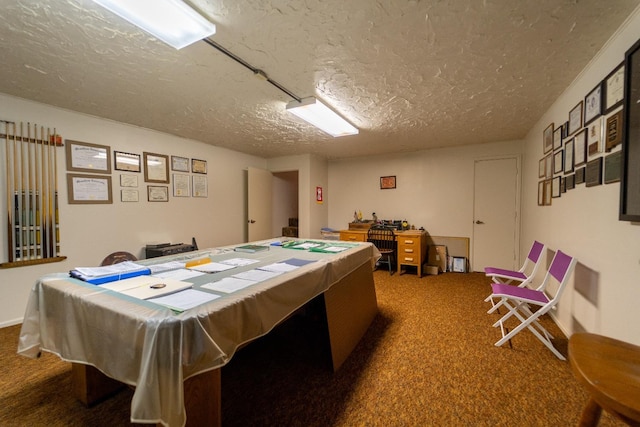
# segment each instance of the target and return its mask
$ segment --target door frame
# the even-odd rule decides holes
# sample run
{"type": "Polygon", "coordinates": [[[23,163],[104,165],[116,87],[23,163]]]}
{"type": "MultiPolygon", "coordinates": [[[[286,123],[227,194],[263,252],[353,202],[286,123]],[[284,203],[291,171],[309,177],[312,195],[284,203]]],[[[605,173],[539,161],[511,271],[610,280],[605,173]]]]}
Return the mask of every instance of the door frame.
{"type": "Polygon", "coordinates": [[[522,182],[523,178],[522,163],[522,154],[515,154],[511,155],[503,155],[480,157],[473,158],[473,183],[474,187],[473,192],[472,231],[471,254],[471,271],[477,271],[475,268],[475,223],[474,225],[476,211],[475,208],[476,204],[475,177],[475,170],[476,162],[483,161],[514,159],[516,160],[516,196],[515,194],[516,202],[515,208],[516,218],[514,243],[515,249],[515,264],[521,266],[520,241],[522,222],[522,182]]]}

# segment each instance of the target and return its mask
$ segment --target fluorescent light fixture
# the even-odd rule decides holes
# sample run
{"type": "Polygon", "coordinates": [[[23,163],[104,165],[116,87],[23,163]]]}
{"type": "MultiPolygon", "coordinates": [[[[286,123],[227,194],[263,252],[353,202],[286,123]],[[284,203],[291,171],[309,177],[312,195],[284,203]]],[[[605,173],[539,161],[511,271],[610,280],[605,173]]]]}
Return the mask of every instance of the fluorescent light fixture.
{"type": "Polygon", "coordinates": [[[216,28],[214,24],[210,22],[189,6],[180,0],[92,0],[100,5],[173,47],[179,49],[215,34],[216,28]]]}
{"type": "Polygon", "coordinates": [[[314,97],[309,97],[301,100],[300,102],[296,100],[289,102],[286,107],[287,110],[306,121],[334,137],[358,134],[359,130],[352,125],[314,97]]]}

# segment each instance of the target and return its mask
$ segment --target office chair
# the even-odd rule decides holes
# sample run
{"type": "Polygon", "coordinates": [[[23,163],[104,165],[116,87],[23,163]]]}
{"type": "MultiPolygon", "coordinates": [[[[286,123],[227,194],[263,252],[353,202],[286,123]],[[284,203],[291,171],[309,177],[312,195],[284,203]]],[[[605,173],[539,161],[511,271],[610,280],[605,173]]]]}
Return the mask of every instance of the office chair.
{"type": "MultiPolygon", "coordinates": [[[[525,288],[535,276],[538,269],[541,263],[542,255],[545,249],[545,245],[535,240],[531,247],[527,257],[521,268],[517,271],[502,269],[494,267],[486,267],[485,272],[487,276],[492,278],[493,283],[511,284],[513,282],[519,282],[512,285],[525,288]]],[[[484,301],[492,303],[492,307],[487,313],[492,313],[497,310],[501,304],[495,304],[490,294],[484,301]]]]}
{"type": "Polygon", "coordinates": [[[491,298],[499,298],[501,304],[505,306],[509,311],[491,326],[495,327],[500,326],[503,337],[494,344],[497,346],[501,346],[526,327],[561,360],[566,360],[564,356],[554,347],[551,341],[553,337],[540,323],[538,319],[556,306],[578,260],[558,250],[541,284],[536,289],[514,286],[503,283],[493,283],[491,298]],[[518,326],[505,334],[504,322],[514,316],[521,322],[518,326]],[[548,289],[548,284],[553,279],[558,280],[558,287],[554,292],[548,289]],[[531,304],[539,307],[534,313],[530,308],[531,304]]]}
{"type": "Polygon", "coordinates": [[[373,225],[368,231],[368,237],[367,241],[373,243],[381,254],[381,258],[377,261],[380,263],[388,263],[390,275],[393,275],[392,265],[396,265],[396,256],[397,246],[395,234],[392,228],[380,225],[373,225]]]}

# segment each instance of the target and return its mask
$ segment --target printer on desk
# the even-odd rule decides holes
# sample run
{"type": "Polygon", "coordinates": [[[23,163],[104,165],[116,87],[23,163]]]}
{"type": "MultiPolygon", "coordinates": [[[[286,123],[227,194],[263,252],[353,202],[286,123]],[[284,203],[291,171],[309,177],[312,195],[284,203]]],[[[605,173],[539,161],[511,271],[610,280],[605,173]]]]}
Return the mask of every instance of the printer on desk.
{"type": "Polygon", "coordinates": [[[145,249],[146,254],[146,258],[152,258],[176,254],[181,253],[189,252],[198,250],[197,244],[195,238],[192,238],[192,244],[186,244],[180,243],[176,244],[166,243],[147,245],[145,249]]]}

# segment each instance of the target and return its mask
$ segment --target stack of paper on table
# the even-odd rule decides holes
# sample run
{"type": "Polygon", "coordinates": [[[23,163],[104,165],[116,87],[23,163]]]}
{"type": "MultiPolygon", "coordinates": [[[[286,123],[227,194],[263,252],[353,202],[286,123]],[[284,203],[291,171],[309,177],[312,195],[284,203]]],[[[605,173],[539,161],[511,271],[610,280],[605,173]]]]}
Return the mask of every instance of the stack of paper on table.
{"type": "Polygon", "coordinates": [[[180,281],[168,278],[162,278],[150,276],[141,276],[132,278],[108,283],[99,287],[108,289],[133,297],[141,299],[146,299],[153,298],[177,292],[192,287],[192,283],[180,281]]]}
{"type": "Polygon", "coordinates": [[[150,268],[130,261],[126,261],[112,265],[97,267],[77,267],[70,271],[70,276],[93,284],[101,284],[143,275],[147,275],[151,274],[150,268]]]}

